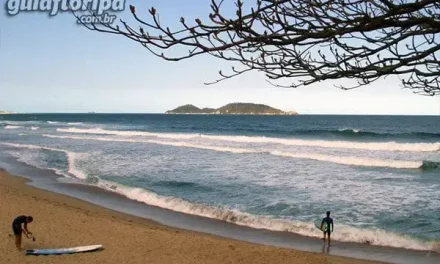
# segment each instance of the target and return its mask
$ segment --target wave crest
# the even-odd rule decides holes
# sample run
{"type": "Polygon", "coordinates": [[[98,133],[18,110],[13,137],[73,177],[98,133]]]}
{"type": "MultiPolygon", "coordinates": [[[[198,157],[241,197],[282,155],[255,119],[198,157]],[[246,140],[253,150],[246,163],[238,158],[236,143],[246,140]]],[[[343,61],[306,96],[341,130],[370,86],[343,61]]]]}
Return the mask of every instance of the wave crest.
{"type": "Polygon", "coordinates": [[[323,148],[334,148],[353,149],[366,150],[389,151],[416,152],[434,152],[440,150],[440,142],[436,143],[408,143],[386,142],[363,142],[341,141],[313,140],[286,138],[261,137],[257,136],[238,136],[216,135],[195,134],[161,133],[157,133],[138,131],[130,131],[108,130],[100,128],[87,129],[71,128],[58,128],[57,131],[66,133],[81,134],[112,135],[126,137],[140,136],[141,137],[151,137],[173,139],[206,139],[222,141],[226,141],[240,143],[268,143],[292,146],[318,147],[323,148]]]}
{"type": "Polygon", "coordinates": [[[215,146],[196,144],[185,142],[179,142],[165,141],[141,139],[125,138],[92,137],[62,136],[43,134],[43,137],[80,140],[90,140],[114,142],[146,143],[170,146],[192,148],[222,152],[227,152],[239,154],[265,154],[284,157],[300,159],[307,159],[333,163],[344,165],[372,167],[380,167],[404,169],[418,169],[423,168],[423,161],[409,161],[385,159],[375,159],[363,157],[339,156],[334,156],[315,153],[286,152],[278,151],[266,151],[255,149],[228,147],[215,146]]]}
{"type": "Polygon", "coordinates": [[[12,129],[10,130],[14,129],[18,129],[22,128],[22,126],[8,125],[7,125],[3,128],[6,129],[12,129]]]}

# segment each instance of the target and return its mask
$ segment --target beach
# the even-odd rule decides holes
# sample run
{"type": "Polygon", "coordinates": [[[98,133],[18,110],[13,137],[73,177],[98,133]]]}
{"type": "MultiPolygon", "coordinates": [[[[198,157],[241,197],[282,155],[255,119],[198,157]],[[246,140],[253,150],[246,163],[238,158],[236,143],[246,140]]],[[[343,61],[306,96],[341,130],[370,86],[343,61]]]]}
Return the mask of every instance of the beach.
{"type": "Polygon", "coordinates": [[[380,263],[348,258],[254,244],[164,226],[149,220],[124,214],[97,206],[77,199],[43,190],[27,185],[26,179],[9,175],[6,171],[2,170],[0,174],[0,198],[1,230],[0,263],[299,263],[326,263],[355,264],[380,263]],[[15,247],[11,227],[11,223],[14,217],[23,214],[32,215],[35,221],[29,225],[29,229],[34,235],[37,241],[33,242],[23,237],[23,249],[71,247],[86,245],[102,244],[105,249],[101,251],[74,255],[52,256],[27,256],[22,252],[18,252],[15,247]]]}

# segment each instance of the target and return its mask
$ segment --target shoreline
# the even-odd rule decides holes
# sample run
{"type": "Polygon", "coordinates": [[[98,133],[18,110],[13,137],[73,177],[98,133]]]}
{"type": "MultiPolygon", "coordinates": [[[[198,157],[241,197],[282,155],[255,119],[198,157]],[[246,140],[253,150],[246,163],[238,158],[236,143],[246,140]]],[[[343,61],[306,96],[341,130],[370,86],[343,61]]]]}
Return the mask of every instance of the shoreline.
{"type": "Polygon", "coordinates": [[[37,168],[18,161],[14,158],[0,155],[0,168],[4,168],[12,174],[29,180],[25,186],[32,186],[42,190],[79,200],[88,204],[116,212],[157,223],[161,226],[182,230],[229,240],[249,242],[253,244],[270,246],[278,248],[289,249],[351,258],[390,263],[408,264],[413,263],[439,263],[440,255],[434,252],[413,250],[346,242],[333,241],[332,246],[328,253],[320,239],[302,236],[291,232],[272,231],[241,226],[219,220],[181,213],[150,205],[130,199],[122,195],[91,185],[79,183],[75,180],[63,177],[50,170],[37,168]]]}
{"type": "Polygon", "coordinates": [[[30,180],[19,176],[12,176],[6,170],[0,169],[0,191],[2,222],[1,234],[8,239],[2,239],[0,263],[45,263],[51,257],[51,263],[74,263],[81,261],[103,263],[125,263],[129,258],[134,264],[147,259],[154,263],[299,263],[344,263],[364,264],[383,263],[349,258],[255,244],[177,228],[165,226],[151,220],[122,213],[86,202],[75,198],[29,186],[30,180]],[[37,239],[35,243],[23,238],[23,245],[24,249],[37,248],[70,247],[83,245],[100,244],[104,245],[104,251],[83,254],[37,258],[19,253],[15,248],[9,221],[10,223],[16,215],[29,214],[34,216],[35,221],[29,225],[29,229],[37,239]]]}
{"type": "Polygon", "coordinates": [[[379,246],[348,242],[332,241],[332,246],[328,252],[320,239],[303,236],[289,232],[273,231],[242,226],[219,220],[182,213],[150,205],[130,199],[120,194],[103,189],[96,186],[81,183],[75,180],[63,177],[51,170],[37,168],[23,163],[8,155],[0,154],[0,168],[4,168],[11,174],[27,180],[23,185],[47,192],[57,196],[69,197],[86,205],[121,214],[125,216],[133,217],[155,223],[159,226],[167,229],[184,231],[194,234],[232,241],[237,241],[259,246],[267,246],[274,248],[290,250],[326,256],[337,256],[343,258],[372,261],[366,263],[397,263],[401,264],[422,263],[430,264],[439,263],[440,259],[440,254],[432,251],[423,251],[400,248],[379,246]]]}

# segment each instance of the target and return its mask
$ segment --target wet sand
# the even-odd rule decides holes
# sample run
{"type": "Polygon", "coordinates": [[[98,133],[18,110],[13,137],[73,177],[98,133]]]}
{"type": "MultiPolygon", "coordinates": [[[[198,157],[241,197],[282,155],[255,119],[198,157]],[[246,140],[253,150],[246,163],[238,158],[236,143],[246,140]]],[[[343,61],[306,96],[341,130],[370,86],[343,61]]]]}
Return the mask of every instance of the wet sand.
{"type": "Polygon", "coordinates": [[[356,264],[379,263],[368,261],[281,248],[261,245],[224,238],[206,234],[169,227],[142,218],[121,213],[85,202],[81,200],[39,189],[25,184],[26,180],[22,178],[12,176],[4,171],[0,171],[0,263],[165,263],[280,263],[294,263],[298,264],[309,263],[317,264],[324,263],[356,264]],[[104,245],[104,250],[97,252],[58,256],[27,256],[22,252],[18,252],[14,244],[14,238],[12,234],[11,223],[14,217],[22,214],[31,215],[36,219],[29,226],[29,230],[34,233],[37,241],[33,242],[23,237],[23,249],[71,247],[100,244],[104,245]]]}

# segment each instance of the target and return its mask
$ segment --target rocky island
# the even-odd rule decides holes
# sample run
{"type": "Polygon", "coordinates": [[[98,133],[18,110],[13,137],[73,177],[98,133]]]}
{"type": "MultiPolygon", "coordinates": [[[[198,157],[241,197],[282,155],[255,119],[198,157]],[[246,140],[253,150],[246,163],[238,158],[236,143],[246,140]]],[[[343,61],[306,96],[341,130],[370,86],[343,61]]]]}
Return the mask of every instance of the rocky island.
{"type": "Polygon", "coordinates": [[[297,115],[297,112],[293,111],[283,111],[263,104],[243,103],[231,103],[216,109],[212,108],[199,108],[193,105],[189,104],[181,106],[171,110],[164,112],[167,114],[218,114],[255,115],[297,115]]]}

